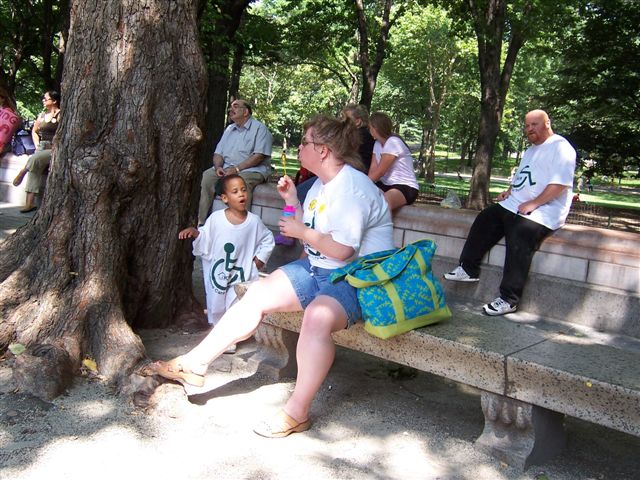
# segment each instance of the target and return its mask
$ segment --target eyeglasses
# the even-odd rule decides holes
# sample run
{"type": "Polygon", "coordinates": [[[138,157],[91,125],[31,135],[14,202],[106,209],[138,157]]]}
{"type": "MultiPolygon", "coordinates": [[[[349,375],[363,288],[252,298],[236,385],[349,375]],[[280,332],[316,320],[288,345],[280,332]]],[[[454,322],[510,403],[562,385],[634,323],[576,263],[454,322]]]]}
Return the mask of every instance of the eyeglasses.
{"type": "Polygon", "coordinates": [[[307,139],[303,137],[300,143],[303,147],[309,144],[315,144],[313,145],[322,144],[317,142],[307,140],[307,139]]]}
{"type": "Polygon", "coordinates": [[[48,101],[52,99],[50,98],[48,98],[44,96],[42,97],[42,101],[48,101]]]}

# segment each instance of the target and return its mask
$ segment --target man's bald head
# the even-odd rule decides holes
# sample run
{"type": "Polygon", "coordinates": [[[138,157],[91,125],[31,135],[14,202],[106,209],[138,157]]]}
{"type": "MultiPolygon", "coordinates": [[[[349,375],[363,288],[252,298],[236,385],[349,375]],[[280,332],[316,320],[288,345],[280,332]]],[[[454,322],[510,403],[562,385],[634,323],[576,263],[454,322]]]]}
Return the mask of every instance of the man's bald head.
{"type": "Polygon", "coordinates": [[[537,145],[544,143],[553,133],[550,121],[548,114],[543,110],[537,109],[526,113],[524,130],[530,143],[537,145]]]}

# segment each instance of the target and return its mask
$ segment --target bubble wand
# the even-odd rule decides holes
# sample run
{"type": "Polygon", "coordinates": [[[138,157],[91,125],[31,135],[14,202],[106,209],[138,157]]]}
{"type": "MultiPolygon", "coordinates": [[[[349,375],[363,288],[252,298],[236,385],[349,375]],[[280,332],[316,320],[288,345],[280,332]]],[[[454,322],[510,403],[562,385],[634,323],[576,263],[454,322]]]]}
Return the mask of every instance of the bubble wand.
{"type": "Polygon", "coordinates": [[[283,165],[284,176],[287,176],[286,165],[286,154],[284,148],[282,151],[281,157],[282,167],[283,165]]]}

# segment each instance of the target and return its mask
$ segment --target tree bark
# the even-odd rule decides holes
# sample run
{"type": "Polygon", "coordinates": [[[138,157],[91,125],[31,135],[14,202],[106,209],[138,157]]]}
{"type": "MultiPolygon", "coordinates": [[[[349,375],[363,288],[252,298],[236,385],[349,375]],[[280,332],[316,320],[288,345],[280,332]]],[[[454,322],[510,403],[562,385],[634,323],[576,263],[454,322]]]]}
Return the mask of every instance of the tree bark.
{"type": "MultiPolygon", "coordinates": [[[[476,0],[467,0],[473,18],[478,44],[478,53],[481,82],[481,104],[476,151],[473,162],[473,173],[470,185],[470,192],[466,207],[478,210],[483,208],[490,202],[489,187],[493,155],[502,117],[506,96],[517,55],[525,40],[524,32],[513,26],[510,32],[508,52],[501,72],[501,55],[506,16],[506,0],[490,0],[481,6],[476,0]]],[[[532,6],[526,5],[525,17],[532,6]]]]}
{"type": "Polygon", "coordinates": [[[229,96],[231,98],[238,98],[240,87],[240,82],[242,70],[244,63],[244,59],[245,49],[243,43],[236,43],[233,53],[233,60],[232,64],[230,77],[229,96]]]}
{"type": "Polygon", "coordinates": [[[390,19],[391,8],[394,0],[384,0],[383,13],[380,23],[380,30],[378,38],[376,42],[374,59],[371,61],[369,50],[370,40],[365,11],[364,0],[353,0],[356,9],[359,38],[359,57],[362,74],[362,92],[359,104],[366,106],[370,110],[379,72],[386,56],[386,50],[389,39],[389,32],[394,23],[397,18],[401,17],[405,6],[401,6],[396,13],[394,19],[390,19]]]}
{"type": "Polygon", "coordinates": [[[70,0],[60,0],[59,4],[59,8],[62,16],[61,21],[60,43],[58,47],[58,55],[55,73],[55,81],[59,86],[62,82],[62,78],[64,62],[64,56],[68,39],[69,26],[70,22],[70,0]]]}
{"type": "Polygon", "coordinates": [[[123,381],[145,355],[144,347],[132,327],[165,327],[181,316],[205,320],[191,292],[191,245],[178,241],[177,231],[196,222],[193,206],[200,177],[198,158],[202,139],[206,77],[196,29],[196,0],[73,0],[70,10],[70,27],[62,87],[63,105],[62,120],[54,143],[53,158],[44,202],[32,221],[5,241],[0,252],[0,309],[3,319],[0,325],[0,350],[15,341],[26,345],[54,344],[65,348],[76,370],[84,357],[94,358],[100,373],[113,382],[123,381]]]}

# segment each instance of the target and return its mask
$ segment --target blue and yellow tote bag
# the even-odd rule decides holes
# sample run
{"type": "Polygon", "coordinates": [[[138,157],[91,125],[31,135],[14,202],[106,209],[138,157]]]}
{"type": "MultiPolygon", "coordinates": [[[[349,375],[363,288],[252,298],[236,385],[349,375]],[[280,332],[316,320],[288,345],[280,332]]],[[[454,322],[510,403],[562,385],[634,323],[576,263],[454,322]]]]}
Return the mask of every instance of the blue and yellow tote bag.
{"type": "Polygon", "coordinates": [[[362,311],[366,331],[375,336],[385,339],[431,324],[450,318],[452,314],[446,304],[442,286],[434,276],[431,267],[431,261],[436,249],[436,243],[429,239],[422,239],[402,248],[378,252],[365,256],[333,272],[330,278],[332,282],[344,280],[358,289],[358,298],[362,311]]]}

